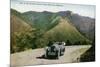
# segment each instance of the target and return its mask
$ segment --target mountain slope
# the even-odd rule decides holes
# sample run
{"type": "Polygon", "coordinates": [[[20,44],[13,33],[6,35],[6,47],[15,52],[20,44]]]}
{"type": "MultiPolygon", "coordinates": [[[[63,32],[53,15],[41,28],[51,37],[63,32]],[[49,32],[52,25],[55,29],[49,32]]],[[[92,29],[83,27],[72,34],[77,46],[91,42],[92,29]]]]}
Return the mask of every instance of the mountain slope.
{"type": "Polygon", "coordinates": [[[69,19],[65,19],[61,17],[60,16],[60,20],[58,25],[57,25],[53,28],[45,33],[44,37],[47,37],[47,39],[50,39],[54,41],[65,41],[65,42],[69,41],[73,44],[75,44],[75,42],[85,42],[83,41],[89,42],[89,40],[87,39],[82,35],[80,33],[68,20],[69,19]]]}
{"type": "Polygon", "coordinates": [[[27,49],[30,48],[29,45],[30,47],[31,39],[35,37],[33,32],[35,31],[35,28],[33,28],[22,19],[18,16],[20,16],[20,12],[19,15],[14,14],[16,13],[11,13],[11,53],[12,53],[25,50],[27,47],[27,49]],[[31,32],[31,33],[30,34],[30,32],[31,32]]]}
{"type": "Polygon", "coordinates": [[[31,22],[32,23],[28,23],[33,26],[33,25],[38,28],[44,30],[42,29],[46,30],[48,28],[46,27],[53,26],[49,24],[52,22],[53,18],[54,19],[58,16],[60,16],[64,18],[65,17],[67,17],[76,28],[80,31],[82,35],[86,36],[88,39],[93,40],[95,36],[95,19],[83,16],[76,14],[75,14],[71,11],[64,11],[54,12],[56,13],[52,12],[45,11],[41,12],[30,11],[23,13],[22,12],[23,17],[27,19],[27,20],[31,22]]]}
{"type": "Polygon", "coordinates": [[[48,27],[48,26],[52,20],[51,21],[52,13],[46,12],[47,11],[41,12],[29,11],[30,12],[26,12],[21,15],[31,23],[28,24],[32,24],[30,25],[37,27],[35,28],[44,29],[45,31],[46,27],[48,27]]]}
{"type": "Polygon", "coordinates": [[[21,19],[18,17],[14,15],[11,15],[11,25],[12,29],[11,27],[12,30],[10,31],[15,32],[27,31],[31,29],[32,29],[30,25],[29,25],[21,19]]]}
{"type": "Polygon", "coordinates": [[[15,32],[28,31],[29,29],[33,29],[32,28],[29,24],[26,24],[28,23],[24,21],[21,17],[21,13],[13,9],[11,9],[11,28],[12,30],[10,31],[15,32]]]}
{"type": "Polygon", "coordinates": [[[94,39],[95,35],[95,19],[87,17],[81,16],[77,14],[72,14],[71,18],[72,22],[77,28],[77,29],[87,37],[92,40],[94,39]]]}

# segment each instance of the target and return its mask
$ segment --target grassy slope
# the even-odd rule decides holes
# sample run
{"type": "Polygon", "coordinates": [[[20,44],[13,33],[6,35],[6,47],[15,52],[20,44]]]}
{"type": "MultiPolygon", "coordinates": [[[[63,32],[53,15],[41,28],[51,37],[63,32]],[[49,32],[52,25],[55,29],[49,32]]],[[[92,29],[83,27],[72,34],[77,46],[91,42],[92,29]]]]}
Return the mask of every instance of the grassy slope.
{"type": "MultiPolygon", "coordinates": [[[[24,44],[21,44],[21,43],[25,43],[24,40],[27,39],[26,37],[34,37],[34,36],[32,36],[32,33],[28,33],[31,32],[32,30],[35,30],[35,28],[32,28],[31,26],[24,21],[17,15],[13,13],[11,14],[11,51],[12,53],[17,51],[21,51],[19,50],[20,48],[19,48],[20,46],[23,46],[24,44]],[[19,47],[18,46],[19,46],[19,47]]],[[[28,40],[26,44],[28,43],[28,40]]],[[[23,47],[23,49],[26,49],[23,47]]]]}
{"type": "Polygon", "coordinates": [[[27,31],[32,28],[31,27],[30,25],[29,25],[24,21],[18,17],[14,15],[11,15],[11,25],[12,29],[11,27],[12,31],[12,32],[16,32],[27,31]]]}
{"type": "Polygon", "coordinates": [[[29,12],[22,13],[22,17],[28,20],[30,23],[29,24],[37,28],[45,31],[48,30],[49,27],[51,28],[50,26],[52,26],[51,23],[54,23],[55,21],[53,21],[57,16],[56,12],[54,15],[53,13],[48,13],[48,12],[34,12],[34,11],[29,11],[29,12]],[[52,21],[53,21],[53,22],[52,21]]]}
{"type": "Polygon", "coordinates": [[[64,19],[64,17],[61,18],[62,20],[61,19],[59,24],[59,19],[60,19],[58,15],[59,14],[54,13],[42,12],[35,12],[31,11],[29,12],[23,13],[24,16],[28,18],[26,19],[29,19],[31,23],[32,22],[34,24],[36,24],[34,25],[42,30],[45,30],[44,34],[45,38],[47,39],[51,39],[51,37],[54,42],[54,40],[58,41],[57,40],[59,41],[64,40],[62,41],[67,41],[68,40],[72,42],[79,41],[90,41],[87,39],[82,35],[81,34],[72,24],[68,19],[64,19]],[[46,31],[48,33],[45,34],[46,31]]]}
{"type": "Polygon", "coordinates": [[[46,33],[44,36],[54,40],[57,41],[57,40],[60,41],[58,40],[67,41],[68,40],[72,42],[79,41],[85,41],[83,40],[90,41],[84,37],[84,36],[79,33],[81,32],[77,32],[79,31],[71,24],[70,23],[67,19],[60,18],[59,24],[55,26],[55,27],[48,31],[46,33]]]}
{"type": "Polygon", "coordinates": [[[33,28],[28,24],[27,23],[27,22],[22,19],[21,14],[21,13],[13,9],[11,9],[11,28],[12,30],[10,31],[15,32],[27,31],[31,29],[33,28]]]}

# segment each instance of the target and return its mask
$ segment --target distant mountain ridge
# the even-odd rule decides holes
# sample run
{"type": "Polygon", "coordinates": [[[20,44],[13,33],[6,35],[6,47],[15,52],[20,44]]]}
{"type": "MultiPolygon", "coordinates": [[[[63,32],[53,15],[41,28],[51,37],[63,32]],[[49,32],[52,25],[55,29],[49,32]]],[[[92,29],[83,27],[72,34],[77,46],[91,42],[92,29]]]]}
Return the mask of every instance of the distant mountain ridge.
{"type": "MultiPolygon", "coordinates": [[[[95,31],[95,19],[93,18],[82,16],[81,16],[77,14],[75,14],[71,11],[66,11],[52,12],[46,11],[40,12],[36,12],[32,11],[30,12],[31,11],[23,13],[23,15],[27,15],[29,16],[32,18],[29,19],[34,18],[34,14],[37,15],[41,16],[41,14],[45,15],[45,19],[49,20],[47,19],[49,18],[50,20],[51,16],[55,15],[56,16],[60,16],[69,18],[69,19],[74,26],[84,35],[88,38],[92,40],[94,39],[95,31]],[[30,16],[30,14],[31,14],[31,15],[30,16]],[[33,17],[31,17],[31,16],[32,16],[33,17]]],[[[34,20],[31,21],[34,22],[34,20]]],[[[35,17],[36,17],[36,16],[35,15],[35,17]]],[[[43,16],[42,15],[42,17],[43,17],[43,16]]],[[[50,23],[50,22],[49,21],[49,23],[50,23]]]]}

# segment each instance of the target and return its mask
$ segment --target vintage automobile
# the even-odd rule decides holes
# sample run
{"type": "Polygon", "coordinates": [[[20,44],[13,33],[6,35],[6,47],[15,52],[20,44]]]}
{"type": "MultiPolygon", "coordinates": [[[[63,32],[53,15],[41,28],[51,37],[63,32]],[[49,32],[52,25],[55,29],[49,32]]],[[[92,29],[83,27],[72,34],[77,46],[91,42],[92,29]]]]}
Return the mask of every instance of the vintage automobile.
{"type": "Polygon", "coordinates": [[[45,58],[54,58],[59,59],[60,56],[64,55],[65,49],[65,42],[57,42],[53,43],[53,45],[51,45],[45,48],[45,58]]]}

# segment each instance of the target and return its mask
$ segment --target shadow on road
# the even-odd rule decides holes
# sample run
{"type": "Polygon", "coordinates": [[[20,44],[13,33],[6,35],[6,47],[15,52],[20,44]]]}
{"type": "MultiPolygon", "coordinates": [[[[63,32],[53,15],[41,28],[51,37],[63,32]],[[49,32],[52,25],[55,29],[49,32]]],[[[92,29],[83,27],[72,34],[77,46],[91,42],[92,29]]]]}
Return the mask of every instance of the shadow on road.
{"type": "Polygon", "coordinates": [[[35,58],[39,59],[43,59],[54,60],[59,60],[57,59],[52,57],[46,58],[45,59],[45,55],[41,55],[41,56],[35,58]]]}
{"type": "Polygon", "coordinates": [[[40,56],[35,58],[40,59],[46,59],[44,55],[42,55],[40,56]]]}

